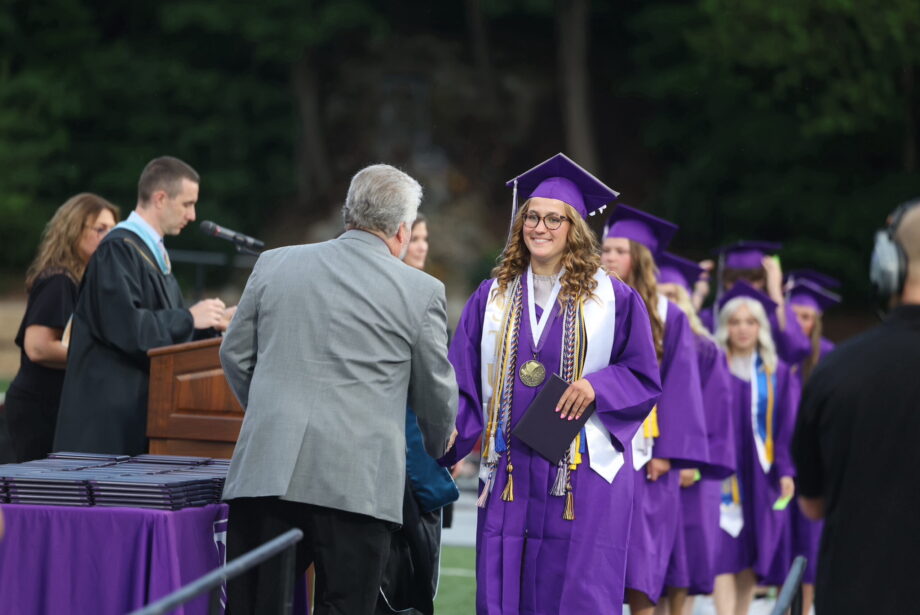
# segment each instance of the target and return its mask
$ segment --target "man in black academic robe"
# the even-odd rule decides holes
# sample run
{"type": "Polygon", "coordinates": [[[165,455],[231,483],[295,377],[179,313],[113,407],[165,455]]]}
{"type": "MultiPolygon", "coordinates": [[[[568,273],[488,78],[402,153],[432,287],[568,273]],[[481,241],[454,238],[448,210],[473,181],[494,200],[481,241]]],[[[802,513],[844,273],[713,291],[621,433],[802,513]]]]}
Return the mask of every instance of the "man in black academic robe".
{"type": "Polygon", "coordinates": [[[84,275],[73,319],[67,366],[53,450],[137,455],[148,451],[146,435],[150,349],[190,341],[198,337],[207,337],[225,326],[230,312],[219,299],[207,299],[185,309],[178,283],[170,271],[168,256],[162,241],[164,234],[177,235],[195,216],[199,181],[197,173],[186,164],[174,158],[164,157],[150,161],[141,176],[137,207],[130,217],[107,235],[91,259],[84,275]]]}

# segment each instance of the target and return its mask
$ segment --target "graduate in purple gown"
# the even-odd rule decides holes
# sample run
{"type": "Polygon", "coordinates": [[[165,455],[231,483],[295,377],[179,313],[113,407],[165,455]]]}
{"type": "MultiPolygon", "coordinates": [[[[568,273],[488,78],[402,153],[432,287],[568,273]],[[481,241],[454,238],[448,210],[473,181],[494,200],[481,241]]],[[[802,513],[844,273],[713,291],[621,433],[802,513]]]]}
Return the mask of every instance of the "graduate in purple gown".
{"type": "MultiPolygon", "coordinates": [[[[803,332],[810,338],[812,350],[808,357],[796,366],[795,371],[801,389],[820,360],[833,350],[834,344],[822,336],[822,319],[824,311],[840,302],[840,297],[828,289],[839,286],[839,282],[831,277],[809,270],[790,272],[787,284],[789,288],[789,303],[798,320],[803,332]]],[[[806,517],[797,506],[790,506],[793,549],[793,556],[804,555],[808,561],[803,580],[803,613],[809,613],[814,597],[814,586],[816,578],[820,538],[823,530],[823,521],[812,521],[806,517]]]]}
{"type": "Polygon", "coordinates": [[[627,543],[630,527],[633,493],[631,440],[660,396],[658,369],[648,316],[641,298],[625,284],[606,275],[600,267],[597,241],[584,219],[615,198],[616,194],[561,153],[510,182],[523,205],[514,212],[511,233],[493,278],[482,283],[466,304],[449,352],[461,389],[456,441],[440,463],[448,466],[467,455],[481,435],[483,440],[477,543],[477,614],[482,615],[621,613],[627,543]],[[594,400],[596,409],[559,464],[549,462],[510,433],[553,372],[571,384],[559,401],[559,420],[572,420],[594,400]]]}
{"type": "MultiPolygon", "coordinates": [[[[716,301],[739,280],[746,282],[758,290],[767,294],[777,307],[767,314],[771,328],[772,335],[779,358],[790,365],[796,364],[808,355],[810,346],[808,339],[802,331],[789,305],[786,303],[782,285],[783,279],[781,267],[778,258],[773,255],[782,247],[780,243],[757,241],[741,241],[719,249],[716,301]]],[[[700,312],[701,320],[710,330],[714,332],[714,318],[712,309],[707,309],[700,312]]]]}
{"type": "MultiPolygon", "coordinates": [[[[719,512],[721,497],[721,481],[735,472],[734,423],[731,402],[731,378],[724,352],[698,318],[690,295],[704,271],[697,263],[665,252],[656,259],[659,270],[659,291],[680,308],[687,316],[690,327],[695,335],[698,367],[707,429],[709,464],[699,469],[684,469],[680,471],[681,526],[677,538],[677,545],[670,561],[665,579],[670,613],[692,612],[692,596],[712,593],[715,574],[714,564],[720,537],[719,512]]],[[[656,608],[656,613],[666,611],[656,608]]]]}
{"type": "Polygon", "coordinates": [[[662,251],[677,229],[675,225],[625,205],[619,205],[610,218],[602,247],[602,262],[607,269],[625,281],[642,297],[649,312],[657,354],[660,362],[662,394],[657,406],[633,441],[633,466],[629,469],[636,483],[626,574],[627,600],[634,615],[651,614],[661,594],[669,562],[676,547],[680,520],[680,468],[698,468],[709,463],[708,445],[696,351],[697,342],[684,312],[658,292],[654,255],[662,251]]]}
{"type": "Polygon", "coordinates": [[[714,595],[717,612],[721,615],[748,613],[756,582],[767,585],[782,583],[791,561],[791,534],[787,507],[794,493],[794,469],[791,458],[790,445],[799,395],[797,379],[786,364],[777,358],[766,314],[776,308],[770,298],[740,280],[721,298],[716,338],[727,354],[732,377],[736,432],[737,474],[724,481],[720,511],[720,543],[716,566],[714,595]]]}

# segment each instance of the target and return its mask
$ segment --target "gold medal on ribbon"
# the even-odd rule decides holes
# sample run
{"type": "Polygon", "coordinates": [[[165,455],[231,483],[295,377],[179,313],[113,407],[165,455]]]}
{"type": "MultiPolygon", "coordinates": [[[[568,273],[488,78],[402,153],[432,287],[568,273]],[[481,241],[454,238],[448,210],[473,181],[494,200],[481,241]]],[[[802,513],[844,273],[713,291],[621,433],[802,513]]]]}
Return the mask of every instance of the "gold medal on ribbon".
{"type": "Polygon", "coordinates": [[[546,374],[545,368],[538,360],[529,360],[520,367],[519,374],[522,383],[530,387],[535,387],[540,385],[545,380],[546,374]]]}

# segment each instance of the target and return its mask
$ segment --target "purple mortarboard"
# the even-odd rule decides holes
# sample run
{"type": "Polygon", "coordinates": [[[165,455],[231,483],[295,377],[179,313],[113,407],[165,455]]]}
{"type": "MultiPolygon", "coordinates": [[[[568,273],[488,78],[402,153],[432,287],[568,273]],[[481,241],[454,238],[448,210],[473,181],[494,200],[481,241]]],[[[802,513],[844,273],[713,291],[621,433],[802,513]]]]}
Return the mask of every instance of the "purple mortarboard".
{"type": "Polygon", "coordinates": [[[789,272],[786,277],[787,281],[791,281],[793,285],[802,280],[807,280],[824,289],[837,288],[841,286],[841,282],[832,277],[811,269],[802,269],[800,270],[794,270],[789,272]]]}
{"type": "Polygon", "coordinates": [[[768,316],[776,310],[777,305],[769,296],[742,280],[739,280],[727,291],[720,296],[718,300],[718,311],[721,312],[725,305],[734,298],[741,297],[745,297],[753,299],[761,303],[765,310],[768,316]]]}
{"type": "Polygon", "coordinates": [[[778,252],[783,247],[780,243],[761,241],[741,241],[719,248],[716,252],[723,258],[722,267],[736,269],[756,269],[762,267],[762,261],[765,256],[778,252]]]}
{"type": "Polygon", "coordinates": [[[794,305],[799,305],[812,308],[821,313],[827,309],[841,302],[840,296],[825,289],[819,285],[814,283],[807,279],[800,278],[795,280],[794,285],[789,294],[789,302],[794,305]]]}
{"type": "Polygon", "coordinates": [[[678,229],[677,225],[629,206],[620,204],[616,208],[608,220],[605,229],[604,238],[618,237],[626,238],[644,245],[654,255],[660,254],[672,240],[678,229]]]}
{"type": "Polygon", "coordinates": [[[519,195],[522,202],[532,197],[552,198],[562,201],[574,208],[585,219],[602,211],[607,204],[615,200],[619,193],[611,189],[582,167],[563,154],[559,153],[506,183],[507,186],[514,188],[513,217],[517,211],[519,195]]]}
{"type": "Polygon", "coordinates": [[[695,262],[664,251],[655,259],[659,270],[659,275],[658,279],[659,283],[669,283],[681,285],[689,292],[705,270],[695,262]]]}

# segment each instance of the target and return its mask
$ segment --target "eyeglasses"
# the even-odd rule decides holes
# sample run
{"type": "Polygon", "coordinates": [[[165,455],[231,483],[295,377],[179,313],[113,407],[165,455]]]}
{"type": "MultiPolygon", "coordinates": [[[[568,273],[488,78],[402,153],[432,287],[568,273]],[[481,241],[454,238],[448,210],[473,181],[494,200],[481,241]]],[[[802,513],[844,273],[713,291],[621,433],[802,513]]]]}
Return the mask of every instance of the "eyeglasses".
{"type": "Polygon", "coordinates": [[[100,238],[104,237],[111,229],[111,227],[103,226],[91,227],[88,225],[84,228],[88,228],[91,230],[100,238]]]}
{"type": "Polygon", "coordinates": [[[555,214],[549,214],[542,217],[533,212],[529,212],[523,218],[525,227],[531,229],[536,228],[542,220],[547,230],[557,230],[561,227],[562,223],[570,220],[566,217],[555,214]]]}

